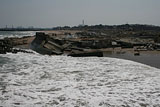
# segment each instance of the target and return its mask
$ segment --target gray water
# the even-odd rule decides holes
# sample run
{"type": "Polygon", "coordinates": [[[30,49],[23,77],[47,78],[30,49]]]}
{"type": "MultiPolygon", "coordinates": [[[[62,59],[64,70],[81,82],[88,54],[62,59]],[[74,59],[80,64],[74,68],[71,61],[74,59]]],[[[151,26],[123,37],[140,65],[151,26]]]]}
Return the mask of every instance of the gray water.
{"type": "Polygon", "coordinates": [[[110,106],[117,107],[141,107],[142,105],[154,107],[160,107],[160,101],[159,97],[160,93],[160,70],[149,66],[131,61],[121,59],[105,57],[80,57],[58,56],[54,56],[42,55],[35,53],[36,54],[20,53],[15,54],[9,53],[8,54],[0,55],[0,106],[5,107],[112,107],[110,106]]]}
{"type": "Polygon", "coordinates": [[[35,31],[0,31],[0,39],[2,39],[8,37],[8,38],[13,37],[21,37],[30,36],[34,36],[35,35],[35,31]]]}
{"type": "MultiPolygon", "coordinates": [[[[153,66],[158,66],[159,56],[150,56],[146,55],[136,56],[136,57],[131,54],[105,54],[109,57],[81,57],[55,56],[41,55],[36,53],[32,54],[24,53],[18,53],[16,54],[8,53],[4,55],[0,54],[0,106],[5,107],[56,107],[79,107],[101,107],[114,106],[118,107],[129,106],[131,107],[136,106],[151,106],[160,107],[159,91],[160,87],[160,70],[149,66],[131,61],[119,59],[120,58],[133,60],[137,61],[141,61],[144,63],[152,62],[153,66]],[[108,58],[113,57],[115,58],[108,58]]],[[[0,32],[0,33],[5,35],[0,36],[2,37],[10,37],[14,36],[21,37],[26,35],[31,36],[31,32],[0,32]]]]}

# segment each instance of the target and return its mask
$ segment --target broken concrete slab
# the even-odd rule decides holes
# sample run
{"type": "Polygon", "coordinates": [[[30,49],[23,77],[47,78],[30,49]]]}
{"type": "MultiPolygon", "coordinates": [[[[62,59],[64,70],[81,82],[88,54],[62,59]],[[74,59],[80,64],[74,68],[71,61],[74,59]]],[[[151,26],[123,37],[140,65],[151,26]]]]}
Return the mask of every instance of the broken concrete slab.
{"type": "Polygon", "coordinates": [[[101,56],[99,57],[103,56],[103,53],[99,51],[90,51],[86,50],[87,48],[91,49],[93,48],[91,48],[93,44],[92,43],[92,42],[87,42],[89,43],[85,45],[85,44],[83,43],[91,40],[94,44],[94,40],[95,42],[98,40],[94,39],[88,38],[88,41],[86,38],[84,42],[82,39],[78,38],[79,39],[71,38],[60,38],[57,34],[57,37],[56,38],[54,33],[54,37],[50,35],[40,32],[41,33],[36,33],[36,37],[35,40],[32,41],[31,45],[32,49],[41,54],[56,55],[63,55],[61,54],[72,56],[101,56]]]}

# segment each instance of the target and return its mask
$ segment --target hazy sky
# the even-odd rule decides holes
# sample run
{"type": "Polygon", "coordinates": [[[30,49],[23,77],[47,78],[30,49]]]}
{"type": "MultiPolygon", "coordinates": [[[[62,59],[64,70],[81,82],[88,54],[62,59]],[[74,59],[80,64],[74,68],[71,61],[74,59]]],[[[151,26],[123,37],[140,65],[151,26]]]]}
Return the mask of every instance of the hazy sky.
{"type": "Polygon", "coordinates": [[[128,22],[130,24],[148,24],[159,25],[160,27],[160,0],[0,0],[0,27],[3,27],[7,25],[10,26],[14,25],[15,27],[18,26],[22,26],[26,27],[30,26],[39,27],[46,27],[63,26],[67,25],[72,26],[77,25],[81,23],[82,23],[83,18],[85,20],[85,24],[91,25],[100,24],[105,24],[109,25],[118,24],[124,24],[128,22]]]}

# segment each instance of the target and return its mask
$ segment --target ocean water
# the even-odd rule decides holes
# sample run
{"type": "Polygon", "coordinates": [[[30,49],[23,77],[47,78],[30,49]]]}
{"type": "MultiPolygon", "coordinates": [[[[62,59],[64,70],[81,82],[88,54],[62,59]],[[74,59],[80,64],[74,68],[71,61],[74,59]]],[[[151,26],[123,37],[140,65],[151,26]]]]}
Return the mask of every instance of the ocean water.
{"type": "Polygon", "coordinates": [[[38,53],[32,54],[23,53],[13,54],[9,53],[4,55],[0,55],[0,105],[3,107],[125,107],[148,107],[160,107],[160,70],[146,65],[131,61],[113,58],[105,57],[80,57],[56,56],[51,56],[36,54],[38,53]]]}
{"type": "Polygon", "coordinates": [[[11,38],[9,37],[19,37],[30,36],[34,36],[35,35],[35,31],[0,31],[0,39],[2,39],[7,37],[11,38]]]}
{"type": "MultiPolygon", "coordinates": [[[[159,69],[132,61],[114,58],[104,57],[80,57],[56,56],[41,55],[34,52],[34,54],[23,53],[19,53],[15,54],[9,53],[2,55],[0,55],[0,106],[5,107],[140,107],[144,106],[153,107],[160,107],[160,69],[159,69]]],[[[34,35],[35,32],[0,32],[1,38],[8,37],[18,37],[29,36],[34,35]]]]}

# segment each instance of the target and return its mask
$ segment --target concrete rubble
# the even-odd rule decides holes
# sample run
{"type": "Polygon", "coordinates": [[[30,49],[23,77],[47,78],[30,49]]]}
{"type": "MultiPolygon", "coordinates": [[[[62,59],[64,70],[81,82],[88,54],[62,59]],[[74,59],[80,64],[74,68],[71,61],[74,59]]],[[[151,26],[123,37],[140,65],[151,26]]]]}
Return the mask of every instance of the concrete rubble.
{"type": "Polygon", "coordinates": [[[130,39],[125,40],[121,39],[114,39],[109,36],[105,36],[101,34],[93,32],[76,32],[72,34],[67,32],[59,33],[58,34],[54,33],[49,33],[37,32],[36,35],[35,39],[32,41],[31,45],[31,49],[41,54],[54,55],[65,55],[77,57],[94,56],[102,57],[103,55],[104,49],[111,48],[115,48],[119,47],[122,49],[127,48],[134,49],[135,51],[135,55],[139,55],[139,51],[146,50],[154,50],[159,49],[159,45],[155,45],[157,44],[151,42],[151,43],[144,42],[132,39],[131,41],[128,41],[130,39]]]}
{"type": "Polygon", "coordinates": [[[34,38],[32,37],[24,37],[22,38],[8,38],[0,39],[0,54],[13,53],[21,52],[26,53],[33,53],[24,49],[29,47],[29,45],[28,45],[30,41],[30,38],[34,38]]]}
{"type": "Polygon", "coordinates": [[[86,33],[79,32],[75,34],[66,33],[57,35],[58,34],[51,34],[51,35],[40,32],[37,32],[36,34],[36,38],[32,41],[31,45],[31,49],[38,52],[38,53],[52,55],[65,55],[77,57],[86,56],[95,56],[102,57],[103,55],[103,51],[99,50],[100,49],[109,47],[111,44],[111,43],[110,39],[104,38],[99,38],[93,37],[89,35],[85,32],[86,33]],[[87,35],[91,37],[84,36],[87,35]]]}
{"type": "Polygon", "coordinates": [[[127,51],[129,51],[125,49],[130,49],[134,54],[135,56],[140,55],[140,51],[159,51],[160,49],[160,44],[155,42],[152,38],[147,39],[130,37],[126,37],[120,38],[122,37],[117,37],[115,38],[104,33],[91,31],[72,31],[63,30],[59,31],[53,31],[37,32],[35,36],[18,38],[9,38],[1,39],[0,42],[0,54],[4,54],[10,52],[10,53],[25,52],[29,52],[23,49],[31,49],[41,54],[48,55],[64,55],[76,57],[94,56],[103,57],[105,51],[114,51],[114,52],[123,54],[127,51]]]}

